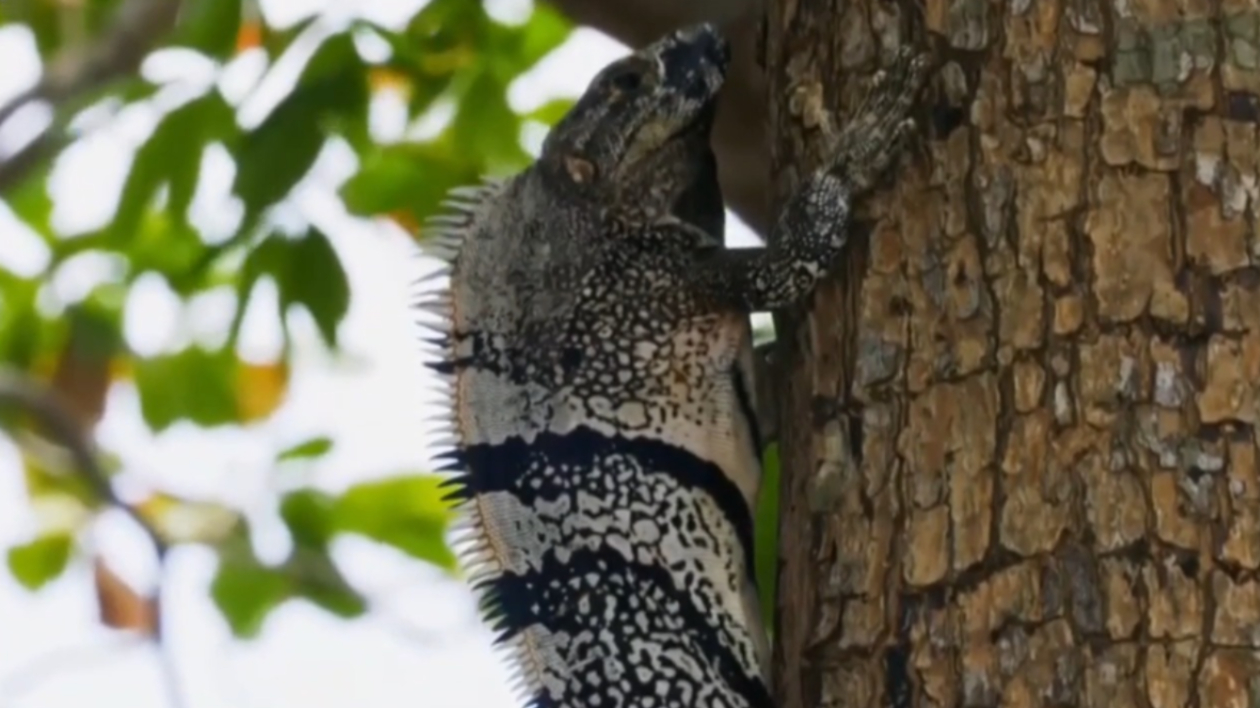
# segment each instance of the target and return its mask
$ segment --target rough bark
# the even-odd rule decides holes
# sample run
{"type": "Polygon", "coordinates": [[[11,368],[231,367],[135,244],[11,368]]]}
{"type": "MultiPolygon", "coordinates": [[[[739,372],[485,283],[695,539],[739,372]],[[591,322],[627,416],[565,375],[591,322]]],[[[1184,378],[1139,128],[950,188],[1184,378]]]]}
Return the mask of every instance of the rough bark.
{"type": "Polygon", "coordinates": [[[846,106],[889,49],[907,41],[936,46],[946,63],[925,100],[923,145],[891,187],[866,203],[874,224],[808,308],[780,315],[782,501],[775,680],[781,708],[920,706],[1242,707],[1260,705],[1260,481],[1255,424],[1260,410],[1260,244],[1257,214],[1257,99],[1260,86],[1260,5],[1254,0],[936,0],[913,4],[871,0],[771,0],[767,44],[773,197],[780,201],[817,161],[816,134],[805,122],[811,102],[846,106]]]}

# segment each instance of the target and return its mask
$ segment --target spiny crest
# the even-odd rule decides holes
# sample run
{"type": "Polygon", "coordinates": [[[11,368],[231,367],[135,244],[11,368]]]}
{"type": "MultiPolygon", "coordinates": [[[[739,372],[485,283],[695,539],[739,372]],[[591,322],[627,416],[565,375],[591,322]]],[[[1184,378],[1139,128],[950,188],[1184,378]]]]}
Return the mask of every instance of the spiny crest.
{"type": "MultiPolygon", "coordinates": [[[[452,353],[453,301],[449,280],[464,240],[468,235],[482,207],[502,190],[504,181],[496,179],[485,179],[482,184],[453,189],[442,204],[443,211],[426,219],[421,231],[423,242],[420,247],[421,253],[439,261],[439,267],[415,281],[416,295],[413,304],[422,317],[416,323],[421,329],[422,352],[427,356],[426,365],[435,370],[441,380],[450,382],[449,360],[452,353]]],[[[454,410],[447,412],[453,421],[454,410]]]]}
{"type": "MultiPolygon", "coordinates": [[[[425,365],[434,372],[442,398],[439,412],[426,422],[431,423],[440,436],[432,457],[432,465],[440,471],[455,472],[462,470],[462,450],[457,436],[453,394],[454,376],[450,362],[454,354],[454,322],[453,299],[449,281],[464,241],[468,236],[484,206],[502,191],[505,181],[497,179],[485,179],[482,184],[452,189],[444,203],[442,212],[427,219],[422,229],[421,253],[439,261],[439,267],[417,280],[414,305],[422,317],[416,322],[421,330],[421,351],[425,365]]],[[[455,488],[446,498],[466,501],[469,496],[466,475],[458,474],[450,477],[443,486],[455,488]]]]}
{"type": "Polygon", "coordinates": [[[434,372],[440,397],[438,413],[423,421],[438,435],[429,458],[432,470],[448,474],[441,485],[446,492],[443,501],[452,502],[457,519],[452,525],[450,541],[486,622],[496,635],[495,644],[509,670],[508,685],[520,705],[532,705],[541,688],[541,668],[534,659],[527,637],[513,633],[505,623],[505,612],[495,590],[495,581],[506,571],[490,543],[467,468],[462,444],[457,433],[454,388],[454,307],[450,282],[464,242],[486,205],[504,190],[506,180],[487,179],[481,184],[451,190],[440,213],[427,219],[423,227],[421,253],[439,261],[438,267],[417,280],[414,305],[421,315],[416,324],[421,328],[421,352],[425,365],[434,372]]]}

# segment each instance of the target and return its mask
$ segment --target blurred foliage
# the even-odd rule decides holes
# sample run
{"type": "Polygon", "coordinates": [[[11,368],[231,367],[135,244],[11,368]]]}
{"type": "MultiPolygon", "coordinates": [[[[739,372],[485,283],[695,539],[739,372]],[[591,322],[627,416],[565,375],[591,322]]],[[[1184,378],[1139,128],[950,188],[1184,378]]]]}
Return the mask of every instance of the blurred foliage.
{"type": "MultiPolygon", "coordinates": [[[[566,39],[571,27],[554,9],[537,4],[520,23],[502,23],[473,0],[431,0],[403,25],[386,27],[361,19],[336,22],[320,15],[279,27],[248,0],[186,0],[175,27],[153,50],[199,53],[219,75],[243,63],[266,63],[266,74],[244,97],[228,95],[213,81],[195,91],[130,76],[98,86],[83,100],[65,103],[52,126],[70,131],[71,144],[89,138],[102,116],[113,117],[140,105],[162,112],[131,160],[113,217],[88,233],[62,233],[54,223],[49,181],[58,164],[54,153],[0,195],[10,211],[45,243],[51,257],[37,274],[0,269],[0,367],[15,369],[54,387],[89,428],[100,421],[111,386],[135,386],[144,423],[155,434],[181,424],[205,429],[259,424],[283,405],[289,382],[293,310],[305,311],[329,352],[339,352],[338,330],[354,294],[330,239],[304,215],[292,196],[331,141],[350,148],[358,166],[338,191],[346,209],[357,217],[391,219],[418,240],[424,237],[417,227],[451,187],[524,166],[529,158],[520,138],[527,123],[552,124],[569,105],[559,100],[523,116],[509,107],[508,85],[566,39]],[[235,315],[222,336],[143,356],[133,351],[123,332],[123,310],[133,286],[146,275],[163,281],[186,304],[214,289],[235,293],[235,315]],[[237,334],[258,285],[274,284],[280,306],[272,315],[284,337],[280,355],[271,362],[245,361],[237,351],[237,334]],[[230,155],[234,171],[222,213],[239,215],[229,233],[213,233],[190,217],[211,149],[230,155]],[[445,110],[451,117],[438,130],[392,142],[374,138],[370,122],[376,97],[387,91],[402,98],[409,127],[432,122],[445,110]],[[290,89],[260,121],[243,122],[241,108],[281,65],[302,63],[290,89]],[[110,274],[85,292],[67,296],[53,281],[84,258],[107,260],[110,274]]],[[[270,610],[291,598],[302,598],[338,616],[355,617],[369,604],[328,555],[330,543],[341,533],[364,537],[451,572],[455,565],[443,537],[450,519],[433,477],[421,470],[398,470],[394,476],[362,483],[336,494],[313,487],[276,483],[275,511],[294,541],[288,558],[276,564],[259,560],[243,510],[155,490],[134,506],[168,544],[207,544],[221,560],[210,593],[233,631],[244,638],[258,632],[270,610]]],[[[53,446],[11,416],[0,421],[23,450],[26,490],[43,530],[7,552],[8,568],[24,586],[36,591],[76,562],[94,567],[103,621],[112,626],[147,627],[143,609],[126,615],[128,592],[81,537],[106,504],[53,446]]],[[[108,33],[126,0],[11,0],[0,4],[0,25],[22,24],[32,31],[45,64],[108,33]]],[[[336,430],[322,436],[279,444],[274,460],[275,473],[314,461],[336,448],[336,430]]],[[[127,470],[130,462],[106,452],[110,474],[127,470]]]]}

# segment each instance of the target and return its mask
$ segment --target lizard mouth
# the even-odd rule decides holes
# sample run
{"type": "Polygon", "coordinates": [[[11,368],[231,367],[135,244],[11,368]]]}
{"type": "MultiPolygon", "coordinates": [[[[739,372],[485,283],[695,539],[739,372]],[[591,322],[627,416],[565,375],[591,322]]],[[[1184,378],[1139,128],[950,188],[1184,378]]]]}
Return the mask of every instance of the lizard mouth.
{"type": "Polygon", "coordinates": [[[707,142],[716,114],[716,95],[703,106],[692,120],[683,125],[677,133],[675,137],[686,139],[702,139],[707,142]]]}

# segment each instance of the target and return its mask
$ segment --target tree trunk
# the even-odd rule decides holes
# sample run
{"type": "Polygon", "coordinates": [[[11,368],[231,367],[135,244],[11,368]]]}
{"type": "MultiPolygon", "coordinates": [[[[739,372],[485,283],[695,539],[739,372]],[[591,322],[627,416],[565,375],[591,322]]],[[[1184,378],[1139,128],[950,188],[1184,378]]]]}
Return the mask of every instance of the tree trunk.
{"type": "Polygon", "coordinates": [[[1260,114],[1260,5],[1254,0],[926,0],[926,6],[871,0],[774,0],[767,6],[767,69],[774,198],[780,201],[817,161],[817,133],[806,124],[810,103],[845,107],[892,46],[935,43],[946,62],[923,101],[923,143],[891,187],[865,203],[874,221],[808,308],[778,315],[782,489],[775,687],[781,708],[921,706],[1243,707],[1260,705],[1260,500],[1255,423],[1260,411],[1260,289],[1256,122],[1260,114]]]}

